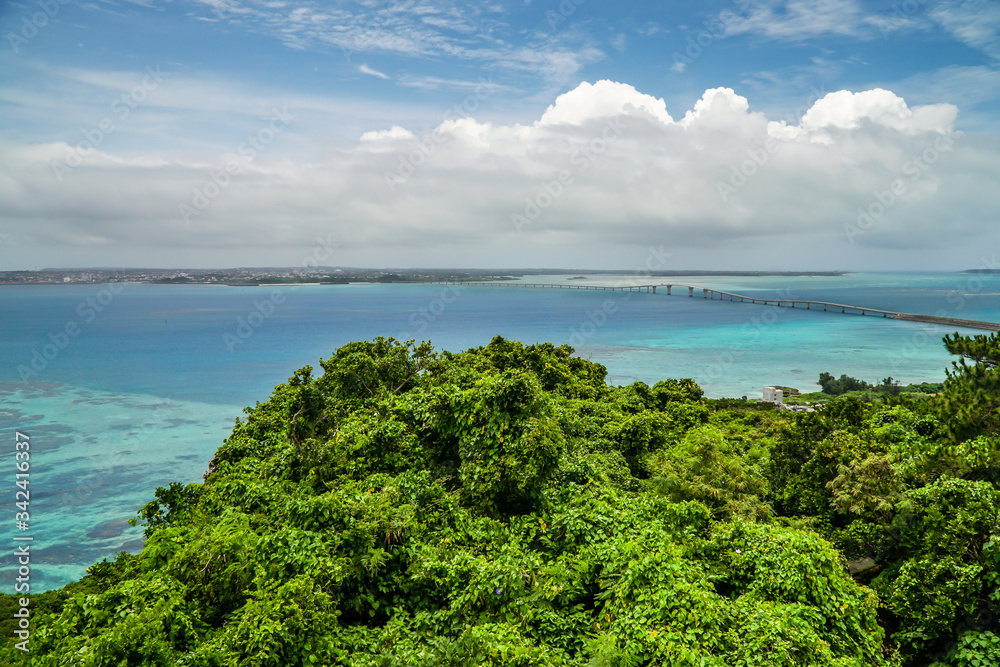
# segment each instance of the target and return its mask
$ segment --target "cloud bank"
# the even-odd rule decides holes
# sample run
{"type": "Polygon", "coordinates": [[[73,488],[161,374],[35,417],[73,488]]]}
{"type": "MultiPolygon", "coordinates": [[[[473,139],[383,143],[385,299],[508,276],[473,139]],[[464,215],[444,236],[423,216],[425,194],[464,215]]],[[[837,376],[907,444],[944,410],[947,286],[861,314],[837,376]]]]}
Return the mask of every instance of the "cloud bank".
{"type": "MultiPolygon", "coordinates": [[[[618,248],[668,244],[671,248],[755,248],[778,242],[814,249],[818,243],[846,262],[858,248],[931,249],[991,236],[1000,214],[1000,140],[994,135],[963,136],[953,129],[958,109],[946,103],[911,107],[891,90],[837,91],[817,100],[797,123],[773,120],[751,109],[750,101],[728,88],[711,88],[684,113],[669,113],[664,102],[621,82],[584,83],[559,97],[531,124],[498,125],[455,113],[428,131],[394,126],[364,133],[354,144],[298,162],[268,151],[283,138],[262,132],[230,154],[181,163],[150,154],[125,158],[93,148],[69,172],[56,173],[71,147],[63,143],[0,146],[0,230],[8,234],[3,255],[16,248],[35,265],[46,265],[42,249],[67,249],[85,265],[120,257],[116,265],[174,264],[203,250],[221,257],[247,257],[246,263],[288,264],[317,237],[338,239],[344,258],[385,256],[398,265],[574,265],[572,248],[618,248]],[[492,260],[463,261],[466,252],[486,247],[492,260]]],[[[292,120],[283,131],[300,132],[292,120]]]]}

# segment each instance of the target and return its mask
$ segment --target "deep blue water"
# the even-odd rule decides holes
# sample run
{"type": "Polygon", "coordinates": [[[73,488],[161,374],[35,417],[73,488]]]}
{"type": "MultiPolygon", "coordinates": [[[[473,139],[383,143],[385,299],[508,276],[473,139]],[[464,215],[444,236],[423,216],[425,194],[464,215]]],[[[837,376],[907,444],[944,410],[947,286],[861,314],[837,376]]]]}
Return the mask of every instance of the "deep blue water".
{"type": "MultiPolygon", "coordinates": [[[[87,565],[118,550],[140,548],[140,531],[125,524],[161,484],[197,481],[243,406],[262,400],[297,369],[329,355],[339,344],[383,335],[432,340],[438,348],[457,350],[485,344],[496,334],[528,342],[572,343],[580,355],[607,365],[613,384],[693,376],[711,396],[760,396],[760,387],[777,383],[811,391],[819,372],[845,373],[877,381],[889,375],[904,382],[941,380],[950,360],[939,340],[947,329],[918,323],[688,298],[686,289],[674,295],[472,287],[454,291],[439,285],[366,285],[281,287],[276,299],[273,287],[162,286],[131,284],[111,288],[97,285],[0,286],[0,422],[5,446],[0,481],[10,489],[10,514],[0,538],[13,544],[14,429],[31,435],[31,534],[34,538],[33,584],[48,589],[80,576],[87,565]]],[[[858,274],[838,277],[790,278],[660,278],[654,282],[687,282],[749,294],[806,298],[911,312],[1000,321],[1000,277],[951,274],[858,274]]],[[[570,284],[629,283],[634,279],[596,275],[570,284]]],[[[10,560],[0,572],[3,591],[13,592],[10,560]]],[[[534,277],[529,282],[566,282],[566,276],[534,277]]]]}

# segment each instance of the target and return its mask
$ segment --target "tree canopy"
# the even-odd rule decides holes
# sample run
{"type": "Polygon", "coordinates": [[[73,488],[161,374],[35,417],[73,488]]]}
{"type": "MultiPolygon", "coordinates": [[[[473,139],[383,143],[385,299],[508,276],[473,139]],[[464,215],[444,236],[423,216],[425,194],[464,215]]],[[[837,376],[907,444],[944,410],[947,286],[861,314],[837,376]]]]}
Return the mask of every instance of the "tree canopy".
{"type": "MultiPolygon", "coordinates": [[[[29,663],[38,666],[276,667],[322,665],[633,665],[871,667],[1000,665],[1000,441],[993,418],[997,336],[945,341],[963,359],[950,374],[945,395],[921,399],[899,396],[874,406],[851,395],[835,399],[817,413],[792,413],[761,402],[707,399],[690,378],[610,387],[604,366],[577,358],[569,346],[527,345],[499,338],[460,354],[387,338],[344,345],[314,368],[299,369],[264,402],[247,409],[216,453],[205,482],[161,487],[138,515],[146,536],[143,551],[96,563],[79,582],[32,598],[35,626],[29,663]]],[[[2,664],[29,664],[11,641],[0,650],[2,664]]],[[[16,600],[3,596],[0,613],[9,620],[16,600]]]]}

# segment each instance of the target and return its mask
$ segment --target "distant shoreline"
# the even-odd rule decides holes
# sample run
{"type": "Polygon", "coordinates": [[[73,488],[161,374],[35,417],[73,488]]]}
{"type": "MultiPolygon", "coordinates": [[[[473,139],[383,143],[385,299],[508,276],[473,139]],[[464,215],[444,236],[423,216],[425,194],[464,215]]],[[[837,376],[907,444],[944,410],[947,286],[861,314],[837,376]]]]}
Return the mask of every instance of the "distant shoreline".
{"type": "MultiPolygon", "coordinates": [[[[587,276],[634,276],[636,271],[618,270],[589,271],[558,269],[498,270],[454,269],[416,270],[386,269],[314,269],[305,274],[299,269],[265,268],[258,272],[248,269],[191,270],[145,269],[114,270],[106,269],[86,269],[23,271],[0,272],[0,285],[60,285],[103,284],[118,282],[160,285],[222,285],[226,286],[291,285],[338,285],[367,283],[384,284],[411,284],[451,282],[518,281],[531,276],[571,276],[570,280],[579,280],[587,276]]],[[[836,271],[738,271],[679,270],[652,272],[643,276],[647,278],[684,277],[843,277],[851,273],[836,271]]]]}

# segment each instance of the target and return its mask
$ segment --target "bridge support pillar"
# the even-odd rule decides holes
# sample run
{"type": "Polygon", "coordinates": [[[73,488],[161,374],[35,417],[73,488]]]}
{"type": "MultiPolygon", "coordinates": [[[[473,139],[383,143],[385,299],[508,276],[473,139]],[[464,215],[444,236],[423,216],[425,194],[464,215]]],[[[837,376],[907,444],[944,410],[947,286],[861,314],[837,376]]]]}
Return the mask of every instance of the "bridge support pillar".
{"type": "Polygon", "coordinates": [[[653,287],[652,285],[652,293],[656,294],[656,287],[658,287],[654,285],[653,287]]]}
{"type": "Polygon", "coordinates": [[[708,291],[707,289],[703,289],[703,298],[707,298],[708,296],[708,291]]]}
{"type": "Polygon", "coordinates": [[[694,288],[693,287],[689,287],[689,297],[693,297],[694,288]]]}

